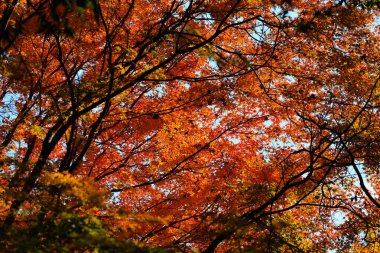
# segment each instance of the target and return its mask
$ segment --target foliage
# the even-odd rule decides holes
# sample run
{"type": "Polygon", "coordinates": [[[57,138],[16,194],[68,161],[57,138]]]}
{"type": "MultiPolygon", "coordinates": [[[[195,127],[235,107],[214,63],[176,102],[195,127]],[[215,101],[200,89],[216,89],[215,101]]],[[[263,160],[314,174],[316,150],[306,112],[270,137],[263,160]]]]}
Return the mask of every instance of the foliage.
{"type": "Polygon", "coordinates": [[[145,0],[65,1],[9,0],[0,3],[0,86],[0,247],[10,252],[215,252],[325,252],[329,250],[340,252],[376,252],[379,246],[380,95],[378,1],[197,0],[145,0]]]}
{"type": "Polygon", "coordinates": [[[117,240],[109,235],[109,231],[105,230],[101,225],[101,221],[95,217],[91,216],[87,216],[81,217],[76,214],[72,214],[63,212],[52,220],[45,221],[44,224],[30,224],[27,230],[16,227],[12,228],[6,240],[12,242],[6,245],[2,245],[4,250],[8,252],[125,252],[148,253],[171,252],[171,251],[158,248],[141,247],[132,242],[117,240]]]}

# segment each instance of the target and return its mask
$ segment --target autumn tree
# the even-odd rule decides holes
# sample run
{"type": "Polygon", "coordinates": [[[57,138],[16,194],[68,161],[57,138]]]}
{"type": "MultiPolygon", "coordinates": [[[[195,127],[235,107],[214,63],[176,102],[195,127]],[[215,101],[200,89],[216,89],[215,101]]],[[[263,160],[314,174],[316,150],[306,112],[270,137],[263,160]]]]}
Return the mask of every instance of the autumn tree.
{"type": "Polygon", "coordinates": [[[1,17],[0,187],[0,246],[7,251],[55,252],[72,251],[136,252],[169,250],[173,251],[232,252],[277,252],[376,251],[379,247],[380,189],[379,172],[380,122],[379,117],[380,93],[378,10],[376,1],[187,0],[24,1],[8,1],[0,3],[1,17]]]}

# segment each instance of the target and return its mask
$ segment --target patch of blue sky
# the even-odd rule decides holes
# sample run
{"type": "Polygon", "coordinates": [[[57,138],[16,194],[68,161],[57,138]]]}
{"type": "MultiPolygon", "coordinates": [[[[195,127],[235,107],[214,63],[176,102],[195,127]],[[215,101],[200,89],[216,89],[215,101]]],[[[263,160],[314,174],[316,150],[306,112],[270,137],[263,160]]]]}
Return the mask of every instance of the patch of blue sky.
{"type": "Polygon", "coordinates": [[[289,122],[285,120],[284,120],[282,121],[281,121],[279,125],[281,126],[279,127],[284,127],[289,124],[289,122]]]}
{"type": "Polygon", "coordinates": [[[209,25],[213,25],[215,23],[214,19],[211,14],[212,13],[205,12],[203,13],[198,14],[195,18],[197,20],[202,21],[208,24],[209,25]]]}
{"type": "Polygon", "coordinates": [[[296,78],[292,75],[284,75],[284,78],[290,83],[296,83],[297,82],[296,78]]]}
{"type": "MultiPolygon", "coordinates": [[[[270,143],[270,147],[275,148],[292,148],[296,147],[296,144],[289,138],[285,140],[285,138],[278,137],[280,138],[276,139],[273,139],[270,143]]],[[[286,137],[285,135],[282,137],[286,137]]]]}
{"type": "Polygon", "coordinates": [[[264,121],[264,126],[266,127],[270,127],[273,123],[269,118],[268,120],[264,121]]]}
{"type": "Polygon", "coordinates": [[[197,77],[202,77],[202,75],[200,71],[196,71],[194,72],[197,77]]]}
{"type": "Polygon", "coordinates": [[[242,17],[233,17],[231,21],[237,23],[245,21],[244,20],[244,18],[242,17]]]}
{"type": "Polygon", "coordinates": [[[212,129],[216,129],[219,125],[220,127],[220,125],[222,118],[219,118],[213,121],[212,129]]]}
{"type": "Polygon", "coordinates": [[[156,96],[160,98],[164,97],[167,93],[164,90],[164,89],[166,85],[165,83],[161,83],[156,86],[151,88],[145,95],[149,97],[156,97],[156,96]]]}
{"type": "Polygon", "coordinates": [[[82,78],[85,73],[85,70],[84,69],[80,69],[75,75],[74,78],[74,82],[77,84],[81,82],[82,78]]]}
{"type": "Polygon", "coordinates": [[[291,18],[292,20],[298,17],[300,12],[300,10],[296,9],[286,10],[280,7],[281,6],[276,6],[271,9],[272,14],[276,16],[280,16],[291,18]]]}
{"type": "Polygon", "coordinates": [[[102,111],[103,110],[103,106],[102,105],[98,105],[100,106],[97,106],[91,110],[91,112],[96,113],[98,113],[102,111]]]}
{"type": "MultiPolygon", "coordinates": [[[[375,190],[374,189],[371,184],[368,180],[368,176],[363,165],[360,163],[356,163],[356,167],[357,167],[362,178],[365,186],[374,197],[379,197],[375,190]]],[[[353,166],[349,166],[348,169],[348,173],[357,177],[358,176],[353,166]]],[[[360,187],[360,182],[361,181],[357,180],[353,183],[356,187],[360,187]]]]}
{"type": "Polygon", "coordinates": [[[189,8],[190,4],[191,1],[184,1],[184,8],[187,9],[189,8]]]}
{"type": "Polygon", "coordinates": [[[17,116],[16,103],[20,98],[21,97],[19,94],[13,93],[7,93],[2,100],[2,105],[0,109],[0,123],[2,123],[5,118],[10,119],[15,119],[17,116]]]}
{"type": "Polygon", "coordinates": [[[216,60],[214,58],[210,57],[209,56],[208,62],[211,68],[215,70],[219,70],[219,67],[216,60]]]}
{"type": "Polygon", "coordinates": [[[294,9],[290,11],[288,11],[287,16],[291,17],[293,19],[297,18],[299,15],[300,11],[298,9],[294,9]]]}
{"type": "Polygon", "coordinates": [[[238,144],[242,141],[240,139],[235,137],[229,136],[227,136],[227,140],[228,140],[234,144],[238,144]]]}
{"type": "Polygon", "coordinates": [[[187,89],[187,90],[191,87],[189,83],[187,82],[180,81],[180,83],[183,87],[187,89]]]}
{"type": "Polygon", "coordinates": [[[345,223],[347,219],[347,217],[345,213],[345,212],[339,210],[337,211],[333,211],[331,214],[331,219],[333,223],[333,225],[337,227],[345,223]]]}
{"type": "Polygon", "coordinates": [[[118,204],[121,203],[120,194],[122,192],[112,192],[111,196],[110,201],[111,202],[114,204],[118,204]]]}
{"type": "Polygon", "coordinates": [[[268,36],[265,36],[271,33],[273,29],[264,22],[257,20],[254,27],[251,28],[252,32],[249,33],[249,34],[255,41],[260,42],[260,43],[265,42],[269,43],[271,41],[266,41],[268,40],[268,36]]]}
{"type": "Polygon", "coordinates": [[[370,30],[371,32],[375,32],[377,28],[377,31],[379,31],[378,28],[379,30],[380,20],[380,15],[376,16],[374,16],[374,20],[370,27],[370,30]]]}

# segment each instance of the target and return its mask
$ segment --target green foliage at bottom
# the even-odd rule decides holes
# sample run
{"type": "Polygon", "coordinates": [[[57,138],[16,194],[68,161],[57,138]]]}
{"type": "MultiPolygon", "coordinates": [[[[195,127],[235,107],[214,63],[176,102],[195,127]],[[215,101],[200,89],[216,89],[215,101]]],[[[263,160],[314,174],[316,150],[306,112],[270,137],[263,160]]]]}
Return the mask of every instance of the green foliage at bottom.
{"type": "Polygon", "coordinates": [[[100,220],[92,216],[80,216],[76,214],[62,213],[53,220],[46,221],[42,224],[33,223],[33,225],[23,228],[23,226],[14,227],[4,235],[1,235],[0,247],[7,252],[39,253],[46,252],[119,252],[146,253],[153,253],[174,252],[159,248],[140,247],[131,242],[114,238],[102,225],[100,220]]]}

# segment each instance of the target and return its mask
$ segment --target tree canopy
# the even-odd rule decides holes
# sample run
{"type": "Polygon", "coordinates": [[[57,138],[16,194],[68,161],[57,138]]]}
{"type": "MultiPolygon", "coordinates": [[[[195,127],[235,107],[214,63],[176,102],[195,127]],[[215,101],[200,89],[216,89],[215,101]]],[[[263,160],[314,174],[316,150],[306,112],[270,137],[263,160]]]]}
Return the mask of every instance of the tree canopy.
{"type": "Polygon", "coordinates": [[[374,252],[380,249],[380,68],[379,1],[341,0],[103,0],[7,0],[0,3],[0,245],[7,252],[325,252],[374,252]]]}

